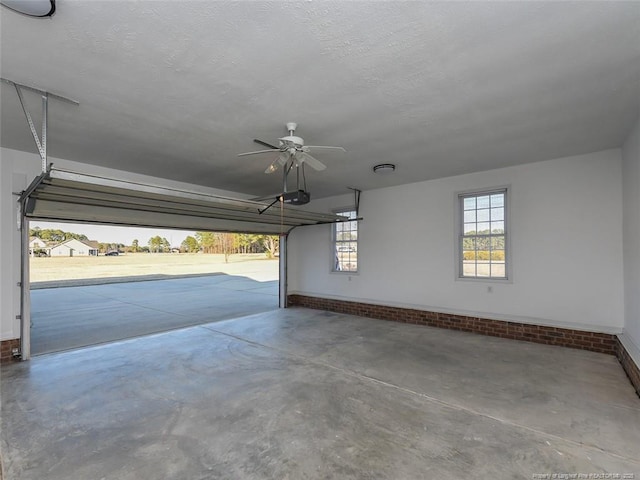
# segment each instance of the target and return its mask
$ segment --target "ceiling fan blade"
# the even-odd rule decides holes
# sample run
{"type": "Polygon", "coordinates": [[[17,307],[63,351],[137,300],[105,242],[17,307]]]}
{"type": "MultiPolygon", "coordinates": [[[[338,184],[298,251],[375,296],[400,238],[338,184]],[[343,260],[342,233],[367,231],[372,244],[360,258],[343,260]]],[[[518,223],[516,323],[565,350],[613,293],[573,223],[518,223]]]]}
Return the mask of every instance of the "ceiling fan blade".
{"type": "Polygon", "coordinates": [[[252,155],[277,152],[281,151],[278,149],[270,149],[268,150],[263,150],[250,152],[242,153],[237,155],[238,157],[252,155]]]}
{"type": "Polygon", "coordinates": [[[346,152],[346,149],[342,148],[344,147],[326,146],[320,146],[308,145],[303,148],[314,149],[328,149],[339,150],[343,152],[346,152]]]}
{"type": "Polygon", "coordinates": [[[278,166],[283,166],[287,163],[289,154],[284,153],[280,153],[270,164],[267,168],[264,173],[269,174],[274,172],[280,167],[278,166]]]}
{"type": "Polygon", "coordinates": [[[289,154],[285,152],[279,154],[277,158],[278,163],[283,166],[286,164],[289,159],[290,154],[289,154]]]}
{"type": "Polygon", "coordinates": [[[253,139],[254,142],[264,146],[267,147],[274,149],[278,149],[279,148],[266,142],[262,141],[258,139],[253,139]]]}
{"type": "Polygon", "coordinates": [[[298,159],[302,162],[306,163],[312,168],[318,171],[326,170],[326,166],[321,162],[307,153],[302,152],[298,155],[298,159]]]}

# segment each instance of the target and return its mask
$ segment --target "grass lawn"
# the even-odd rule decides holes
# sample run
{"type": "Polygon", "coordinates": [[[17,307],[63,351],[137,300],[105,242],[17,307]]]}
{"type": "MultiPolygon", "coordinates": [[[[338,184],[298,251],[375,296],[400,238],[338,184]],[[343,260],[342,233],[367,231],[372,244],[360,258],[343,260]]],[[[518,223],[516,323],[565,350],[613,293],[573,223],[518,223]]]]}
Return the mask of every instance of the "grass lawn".
{"type": "Polygon", "coordinates": [[[224,254],[156,254],[138,253],[115,256],[79,257],[30,257],[30,276],[31,283],[65,280],[110,278],[117,277],[182,276],[180,275],[222,273],[255,277],[260,281],[278,278],[278,259],[267,259],[265,254],[234,254],[229,257],[229,263],[224,263],[224,254]]]}

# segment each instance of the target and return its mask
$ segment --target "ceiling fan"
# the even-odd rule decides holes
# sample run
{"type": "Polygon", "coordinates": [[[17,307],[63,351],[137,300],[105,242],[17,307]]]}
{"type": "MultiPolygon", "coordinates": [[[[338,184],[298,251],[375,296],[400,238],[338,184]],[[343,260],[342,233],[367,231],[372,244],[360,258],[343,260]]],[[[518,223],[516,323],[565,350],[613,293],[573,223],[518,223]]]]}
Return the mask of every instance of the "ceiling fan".
{"type": "Polygon", "coordinates": [[[263,154],[277,154],[265,171],[268,174],[275,172],[280,167],[285,167],[290,170],[293,166],[298,167],[306,165],[318,171],[326,170],[326,165],[308,153],[315,150],[338,150],[343,152],[347,152],[343,147],[327,146],[317,146],[305,145],[303,138],[294,135],[298,124],[290,122],[285,125],[289,134],[279,139],[279,147],[257,139],[253,141],[264,146],[269,147],[269,149],[249,152],[238,154],[239,157],[243,156],[263,154]]]}
{"type": "Polygon", "coordinates": [[[283,167],[283,185],[282,192],[275,196],[253,199],[257,201],[273,199],[272,203],[258,213],[263,213],[278,202],[286,203],[294,205],[304,205],[310,201],[310,194],[306,189],[305,164],[318,171],[326,169],[324,164],[308,153],[313,149],[318,150],[325,149],[346,151],[343,147],[325,146],[312,146],[304,145],[304,140],[300,137],[294,135],[297,125],[294,121],[286,124],[289,135],[278,139],[280,143],[277,147],[261,140],[253,139],[257,143],[270,148],[269,149],[243,153],[237,156],[243,156],[263,154],[276,154],[265,173],[269,174],[275,172],[279,167],[283,167]],[[287,192],[287,179],[293,167],[296,167],[296,191],[287,192]],[[301,183],[300,172],[302,172],[302,185],[301,183]]]}

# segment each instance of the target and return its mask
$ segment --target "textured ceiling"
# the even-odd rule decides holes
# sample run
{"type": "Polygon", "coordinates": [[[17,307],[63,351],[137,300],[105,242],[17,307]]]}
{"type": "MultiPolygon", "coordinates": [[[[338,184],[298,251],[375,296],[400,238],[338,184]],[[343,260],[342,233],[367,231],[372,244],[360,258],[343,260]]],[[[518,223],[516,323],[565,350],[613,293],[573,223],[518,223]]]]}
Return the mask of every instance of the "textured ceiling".
{"type": "MultiPolygon", "coordinates": [[[[347,192],[346,186],[368,189],[619,147],[638,115],[640,99],[640,2],[435,2],[271,2],[181,1],[159,2],[58,0],[56,13],[52,19],[31,19],[1,7],[1,76],[78,100],[79,106],[49,101],[49,155],[104,166],[258,195],[278,192],[282,176],[263,174],[270,159],[258,156],[238,158],[237,153],[262,148],[251,141],[253,137],[272,143],[285,134],[285,122],[298,122],[298,132],[307,144],[342,145],[349,153],[324,153],[316,155],[329,167],[324,172],[307,171],[307,182],[314,198],[347,192]],[[397,163],[395,175],[375,176],[370,167],[381,162],[397,163]]],[[[8,148],[37,152],[13,88],[1,85],[1,144],[8,148]]],[[[39,97],[27,93],[33,112],[39,112],[39,97]]]]}

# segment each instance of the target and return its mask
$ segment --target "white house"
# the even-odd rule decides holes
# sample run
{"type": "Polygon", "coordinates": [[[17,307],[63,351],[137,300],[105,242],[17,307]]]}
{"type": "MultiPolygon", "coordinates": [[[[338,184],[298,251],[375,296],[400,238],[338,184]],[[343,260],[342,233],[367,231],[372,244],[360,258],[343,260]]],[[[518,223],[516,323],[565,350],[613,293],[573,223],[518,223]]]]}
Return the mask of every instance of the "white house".
{"type": "Polygon", "coordinates": [[[67,256],[98,256],[98,248],[89,242],[82,241],[75,239],[69,239],[51,248],[50,252],[50,256],[54,257],[67,256]]]}
{"type": "Polygon", "coordinates": [[[48,246],[47,245],[41,238],[37,237],[30,237],[29,244],[29,255],[33,256],[35,251],[38,250],[46,250],[48,246]]]}

